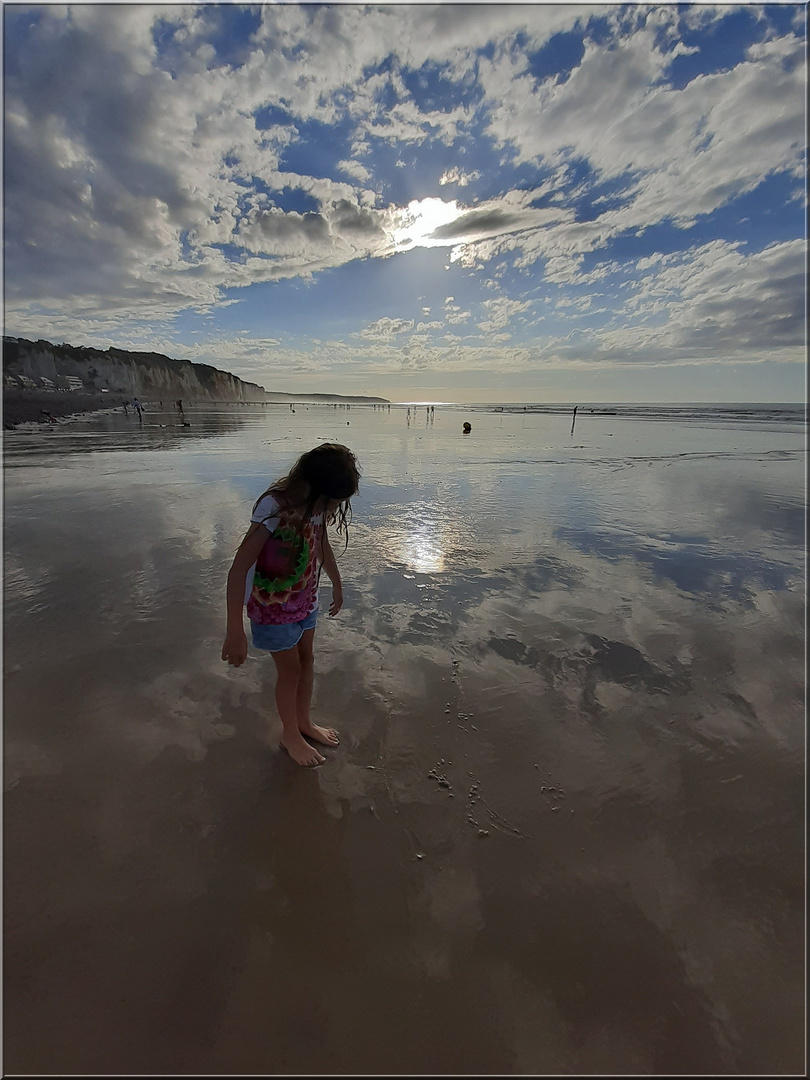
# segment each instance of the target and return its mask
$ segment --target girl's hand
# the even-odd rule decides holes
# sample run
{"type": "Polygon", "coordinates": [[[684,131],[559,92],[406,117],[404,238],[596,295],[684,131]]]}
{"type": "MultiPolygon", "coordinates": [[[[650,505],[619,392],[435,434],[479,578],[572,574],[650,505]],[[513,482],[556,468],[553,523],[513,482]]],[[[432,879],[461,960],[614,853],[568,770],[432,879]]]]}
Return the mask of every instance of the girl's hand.
{"type": "Polygon", "coordinates": [[[232,665],[237,667],[242,665],[246,659],[248,650],[247,638],[243,628],[242,630],[229,631],[226,635],[222,650],[222,660],[228,662],[232,665]]]}
{"type": "Polygon", "coordinates": [[[332,602],[329,609],[329,615],[333,617],[336,616],[343,606],[343,596],[342,587],[339,585],[333,585],[332,602]]]}

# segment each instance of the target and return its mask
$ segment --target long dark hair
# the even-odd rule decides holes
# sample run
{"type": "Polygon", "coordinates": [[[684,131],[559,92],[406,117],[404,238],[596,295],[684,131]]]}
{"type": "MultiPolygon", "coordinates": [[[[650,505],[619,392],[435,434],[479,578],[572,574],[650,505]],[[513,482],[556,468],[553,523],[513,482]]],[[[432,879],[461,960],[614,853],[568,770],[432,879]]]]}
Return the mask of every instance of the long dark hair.
{"type": "Polygon", "coordinates": [[[337,523],[337,533],[345,537],[344,552],[348,545],[348,528],[352,516],[351,499],[359,490],[360,470],[354,454],[345,446],[335,443],[324,443],[302,454],[287,474],[274,482],[254,504],[254,513],[259,501],[267,495],[272,495],[284,509],[301,509],[300,529],[303,529],[312,516],[315,504],[320,499],[338,500],[338,505],[329,518],[329,524],[337,523]]]}

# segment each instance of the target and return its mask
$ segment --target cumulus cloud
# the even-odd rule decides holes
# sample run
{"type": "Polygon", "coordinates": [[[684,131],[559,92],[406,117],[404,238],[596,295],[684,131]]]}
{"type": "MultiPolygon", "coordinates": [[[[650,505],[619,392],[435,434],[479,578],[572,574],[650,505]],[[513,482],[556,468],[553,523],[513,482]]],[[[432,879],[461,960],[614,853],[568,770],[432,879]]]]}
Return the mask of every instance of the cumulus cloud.
{"type": "MultiPolygon", "coordinates": [[[[85,5],[73,8],[42,8],[30,19],[23,8],[9,14],[6,31],[13,43],[6,68],[6,204],[9,299],[13,308],[35,301],[65,311],[77,301],[105,316],[116,308],[145,315],[216,303],[225,288],[313,272],[358,256],[386,253],[373,227],[371,246],[356,243],[368,220],[346,216],[342,224],[326,205],[311,218],[281,220],[258,198],[263,191],[300,188],[324,203],[337,197],[361,200],[350,186],[338,193],[327,178],[306,178],[279,170],[280,156],[299,134],[295,124],[309,120],[332,122],[342,113],[355,119],[353,158],[340,161],[336,168],[364,186],[373,174],[357,157],[369,150],[368,138],[418,142],[429,136],[452,140],[471,114],[466,108],[419,110],[408,94],[400,68],[429,61],[459,65],[494,36],[506,37],[516,31],[516,12],[456,11],[450,20],[442,9],[303,9],[291,4],[260,8],[258,28],[235,64],[220,62],[215,45],[223,15],[214,8],[85,5]],[[256,122],[259,109],[282,101],[292,121],[266,126],[256,122]],[[396,62],[388,73],[366,78],[365,72],[391,55],[391,41],[397,41],[396,62]],[[227,246],[232,244],[272,258],[243,261],[228,256],[227,246]],[[382,97],[394,92],[395,105],[387,109],[382,97]],[[267,250],[275,236],[279,250],[267,250]]],[[[529,27],[538,42],[580,16],[557,11],[544,22],[531,13],[517,14],[517,26],[529,27]]]]}
{"type": "MultiPolygon", "coordinates": [[[[295,257],[298,261],[294,266],[297,274],[309,263],[312,270],[346,262],[349,258],[392,251],[390,239],[391,221],[389,213],[363,207],[348,199],[341,199],[323,207],[321,212],[285,212],[275,207],[255,207],[245,214],[231,242],[253,253],[260,253],[275,260],[295,257]]],[[[282,273],[287,270],[290,277],[290,267],[281,267],[282,273]]]]}
{"type": "Polygon", "coordinates": [[[792,353],[796,360],[805,347],[803,320],[806,291],[805,242],[797,240],[769,245],[761,251],[747,254],[740,244],[716,241],[690,251],[677,260],[662,260],[661,269],[643,279],[627,306],[639,315],[659,310],[662,303],[667,305],[667,321],[654,344],[696,358],[738,357],[741,353],[772,357],[776,351],[787,357],[792,353]]]}
{"type": "Polygon", "coordinates": [[[400,335],[413,329],[415,320],[408,320],[397,318],[383,317],[370,324],[360,332],[360,336],[370,340],[388,342],[395,336],[400,335]]]}
{"type": "Polygon", "coordinates": [[[455,298],[449,295],[444,302],[444,317],[446,325],[458,325],[468,320],[471,316],[471,311],[462,309],[461,305],[454,303],[455,298]]]}
{"type": "Polygon", "coordinates": [[[505,53],[481,63],[481,80],[493,105],[488,130],[503,145],[513,147],[519,161],[546,161],[553,164],[579,159],[588,163],[597,179],[628,177],[629,197],[625,207],[603,216],[603,224],[611,235],[668,218],[684,226],[755,187],[773,172],[799,170],[802,166],[804,143],[804,42],[792,35],[751,45],[746,59],[729,70],[696,77],[680,90],[666,84],[667,69],[679,51],[660,43],[657,24],[649,19],[647,25],[624,37],[601,43],[587,40],[582,60],[564,83],[553,77],[538,83],[528,71],[524,59],[505,53]]]}
{"type": "Polygon", "coordinates": [[[550,362],[599,362],[617,365],[677,363],[716,364],[758,363],[766,360],[799,363],[804,359],[805,244],[799,240],[769,245],[759,252],[746,253],[740,244],[717,240],[669,258],[645,261],[644,274],[621,309],[615,312],[610,326],[598,331],[587,329],[546,341],[544,350],[550,362]]]}
{"type": "Polygon", "coordinates": [[[363,184],[367,184],[372,178],[372,173],[361,163],[355,160],[343,160],[338,162],[337,168],[343,172],[357,180],[363,184]]]}
{"type": "Polygon", "coordinates": [[[480,179],[481,173],[475,170],[466,173],[457,167],[454,167],[443,172],[439,178],[438,182],[440,186],[451,184],[457,185],[461,187],[465,187],[473,181],[480,179]]]}
{"type": "Polygon", "coordinates": [[[503,330],[515,315],[528,309],[531,305],[531,301],[522,301],[511,299],[505,296],[500,296],[484,301],[483,305],[487,311],[488,318],[478,324],[481,331],[488,332],[503,330]]]}
{"type": "MultiPolygon", "coordinates": [[[[418,165],[424,152],[436,190],[454,185],[462,199],[408,238],[410,247],[447,246],[451,268],[470,272],[492,296],[477,327],[493,347],[481,354],[452,334],[440,348],[431,332],[470,321],[474,300],[445,303],[442,322],[412,320],[381,317],[359,332],[378,363],[418,366],[614,362],[756,358],[768,347],[795,360],[803,325],[798,240],[751,249],[726,240],[694,245],[688,229],[775,176],[791,179],[795,188],[784,200],[800,198],[804,165],[804,38],[775,28],[766,10],[742,58],[684,79],[674,78],[675,62],[696,51],[680,38],[729,17],[726,6],[422,5],[382,6],[270,4],[244,10],[256,27],[236,40],[224,6],[79,5],[6,8],[5,133],[6,320],[9,331],[42,336],[124,341],[173,341],[168,329],[181,311],[212,312],[229,302],[225,290],[297,278],[308,279],[356,260],[386,258],[403,249],[410,205],[437,210],[418,165]],[[526,348],[506,343],[531,303],[504,294],[506,269],[534,278],[556,302],[558,290],[573,290],[556,309],[558,324],[596,311],[577,291],[601,283],[610,318],[526,348]],[[681,250],[621,262],[613,246],[618,238],[643,235],[664,222],[683,232],[681,250]],[[536,58],[558,32],[581,32],[583,54],[568,70],[538,78],[536,58]],[[307,172],[303,148],[317,147],[307,172]]],[[[284,354],[314,363],[350,362],[327,332],[308,350],[284,354]]],[[[273,334],[250,334],[236,352],[258,358],[273,334]]]]}

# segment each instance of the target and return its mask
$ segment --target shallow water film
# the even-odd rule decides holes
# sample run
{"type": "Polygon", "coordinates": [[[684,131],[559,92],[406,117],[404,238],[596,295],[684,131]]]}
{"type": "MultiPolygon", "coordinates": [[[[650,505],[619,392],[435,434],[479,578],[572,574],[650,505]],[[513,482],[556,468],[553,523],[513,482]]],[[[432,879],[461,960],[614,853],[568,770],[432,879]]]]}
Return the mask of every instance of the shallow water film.
{"type": "Polygon", "coordinates": [[[188,428],[153,407],[143,419],[118,415],[5,437],[5,1070],[32,1073],[592,1074],[804,1072],[804,426],[800,415],[618,415],[550,412],[368,407],[188,406],[188,428]],[[303,451],[325,439],[350,445],[364,470],[347,552],[339,557],[346,607],[328,619],[329,582],[322,580],[313,717],[340,730],[341,745],[317,771],[299,768],[279,752],[272,660],[253,651],[238,671],[221,662],[226,574],[255,500],[303,451]]]}

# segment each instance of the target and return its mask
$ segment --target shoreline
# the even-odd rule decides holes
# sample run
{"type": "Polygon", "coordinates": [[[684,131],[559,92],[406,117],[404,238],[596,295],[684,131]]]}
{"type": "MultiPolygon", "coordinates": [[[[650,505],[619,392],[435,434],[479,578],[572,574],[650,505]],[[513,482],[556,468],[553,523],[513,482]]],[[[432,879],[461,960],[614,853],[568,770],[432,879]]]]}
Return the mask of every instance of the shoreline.
{"type": "Polygon", "coordinates": [[[124,402],[131,400],[120,394],[90,394],[72,391],[16,390],[3,389],[3,427],[4,431],[23,430],[37,430],[50,427],[57,423],[81,419],[94,415],[120,411],[124,402]],[[49,414],[56,419],[52,422],[45,414],[49,414]]]}
{"type": "MultiPolygon", "coordinates": [[[[72,391],[51,391],[36,389],[18,390],[3,388],[3,431],[31,431],[46,430],[56,425],[107,415],[120,412],[123,404],[131,405],[132,398],[119,393],[91,394],[72,391]],[[55,420],[49,420],[45,414],[50,414],[55,420]]],[[[237,406],[244,405],[287,405],[287,401],[238,401],[224,400],[209,402],[209,404],[237,406]]],[[[289,402],[300,406],[342,404],[337,400],[313,400],[302,398],[289,402]]],[[[157,401],[142,399],[145,412],[156,411],[157,401]]],[[[198,399],[187,399],[186,404],[191,407],[201,403],[198,399]]],[[[164,409],[173,409],[173,400],[167,399],[164,409]]],[[[348,404],[361,404],[352,400],[348,404]]]]}

